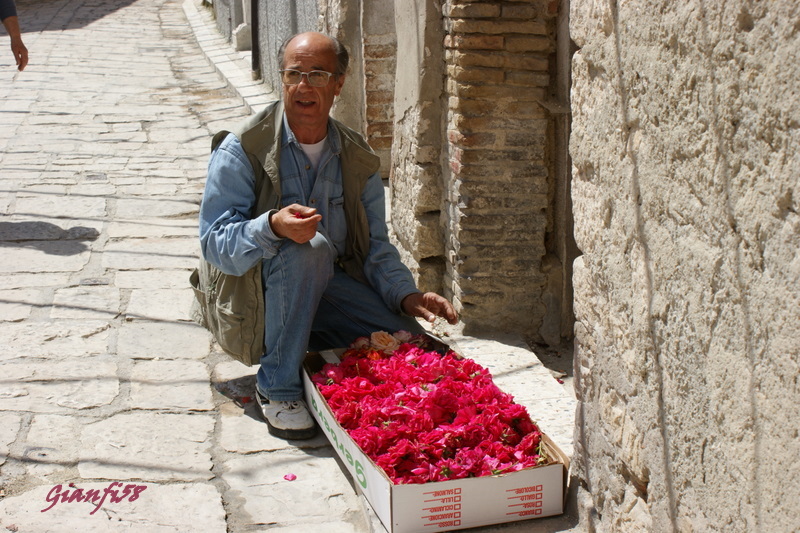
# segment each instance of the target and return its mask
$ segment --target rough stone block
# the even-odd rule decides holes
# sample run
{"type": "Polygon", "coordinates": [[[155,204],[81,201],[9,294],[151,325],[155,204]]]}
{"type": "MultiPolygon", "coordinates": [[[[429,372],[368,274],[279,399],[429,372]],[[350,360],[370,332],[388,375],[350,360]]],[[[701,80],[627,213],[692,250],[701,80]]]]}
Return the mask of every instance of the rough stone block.
{"type": "Polygon", "coordinates": [[[570,11],[570,35],[580,48],[573,58],[571,157],[574,165],[573,193],[576,239],[584,254],[574,265],[576,337],[583,379],[576,380],[585,424],[593,433],[584,437],[578,476],[592,479],[595,529],[651,529],[703,527],[712,531],[740,523],[745,528],[769,530],[791,529],[796,521],[791,509],[779,503],[800,499],[800,492],[785,464],[800,453],[796,434],[784,422],[797,417],[796,363],[789,360],[786,339],[800,335],[797,257],[799,226],[796,196],[785,194],[795,186],[797,173],[784,163],[798,159],[791,129],[781,116],[796,103],[797,51],[771,36],[793,34],[798,13],[794,2],[779,2],[757,8],[741,0],[704,8],[702,20],[695,17],[699,3],[647,5],[636,0],[622,6],[604,4],[570,11]]]}

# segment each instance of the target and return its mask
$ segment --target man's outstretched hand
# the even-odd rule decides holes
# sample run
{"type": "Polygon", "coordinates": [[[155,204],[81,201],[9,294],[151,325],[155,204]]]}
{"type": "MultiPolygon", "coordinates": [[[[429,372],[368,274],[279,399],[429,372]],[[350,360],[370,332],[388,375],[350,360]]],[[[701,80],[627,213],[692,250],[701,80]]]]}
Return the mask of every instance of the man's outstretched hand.
{"type": "Polygon", "coordinates": [[[410,294],[403,299],[401,303],[401,307],[406,314],[412,316],[421,317],[429,322],[433,322],[436,316],[440,316],[444,318],[451,324],[455,324],[459,321],[457,314],[451,303],[443,297],[433,292],[424,293],[418,292],[410,294]]]}
{"type": "Polygon", "coordinates": [[[315,236],[318,225],[322,218],[316,209],[297,204],[293,204],[285,207],[271,216],[269,221],[273,231],[277,237],[290,239],[300,244],[307,242],[315,236]]]}

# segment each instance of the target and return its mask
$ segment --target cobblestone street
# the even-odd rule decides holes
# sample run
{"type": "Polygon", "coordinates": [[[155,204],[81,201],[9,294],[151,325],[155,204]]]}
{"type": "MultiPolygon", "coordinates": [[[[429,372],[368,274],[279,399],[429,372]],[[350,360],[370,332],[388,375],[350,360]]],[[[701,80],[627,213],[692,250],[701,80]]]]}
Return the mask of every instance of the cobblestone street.
{"type": "MultiPolygon", "coordinates": [[[[225,56],[209,57],[209,48],[219,40],[199,0],[18,0],[17,6],[31,62],[23,72],[16,72],[4,33],[0,38],[0,306],[0,531],[38,532],[109,531],[177,532],[307,531],[315,527],[326,533],[384,531],[341,467],[324,434],[299,445],[271,437],[249,401],[253,371],[219,353],[207,332],[189,320],[193,295],[187,279],[199,256],[197,216],[212,132],[244,116],[270,95],[235,82],[225,74],[225,56]],[[146,486],[136,496],[96,505],[52,499],[55,491],[103,489],[146,486]],[[296,474],[297,481],[284,481],[286,473],[296,474]]],[[[568,454],[572,453],[574,402],[521,340],[455,339],[462,351],[496,372],[500,385],[519,399],[539,404],[543,428],[568,454]]],[[[513,532],[572,530],[575,521],[565,516],[479,530],[513,532]]]]}

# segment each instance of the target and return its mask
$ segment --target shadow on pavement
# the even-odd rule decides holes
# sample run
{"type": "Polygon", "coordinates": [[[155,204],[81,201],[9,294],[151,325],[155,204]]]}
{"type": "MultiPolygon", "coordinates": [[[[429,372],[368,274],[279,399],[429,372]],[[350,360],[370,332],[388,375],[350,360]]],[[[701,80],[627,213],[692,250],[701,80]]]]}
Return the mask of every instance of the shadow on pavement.
{"type": "Polygon", "coordinates": [[[12,247],[36,249],[45,253],[53,255],[75,255],[86,251],[89,247],[83,242],[96,240],[99,236],[99,232],[93,228],[81,226],[76,226],[66,230],[52,223],[37,221],[24,221],[22,222],[0,222],[0,247],[7,248],[12,247]],[[60,241],[64,244],[60,246],[52,246],[53,241],[60,241]]]}
{"type": "Polygon", "coordinates": [[[83,3],[70,0],[15,0],[22,33],[35,33],[47,31],[60,31],[84,27],[134,3],[136,0],[107,0],[95,3],[91,9],[80,9],[74,4],[83,3]]]}

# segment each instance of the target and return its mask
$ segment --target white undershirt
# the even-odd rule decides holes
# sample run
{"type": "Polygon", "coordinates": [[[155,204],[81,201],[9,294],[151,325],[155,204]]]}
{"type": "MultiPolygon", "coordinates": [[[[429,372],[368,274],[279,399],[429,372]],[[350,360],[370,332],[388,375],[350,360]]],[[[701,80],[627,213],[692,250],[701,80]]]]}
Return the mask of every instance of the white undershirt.
{"type": "Polygon", "coordinates": [[[313,144],[306,144],[300,143],[302,149],[308,158],[315,172],[318,170],[320,160],[327,143],[327,135],[324,139],[317,143],[313,144]]]}

